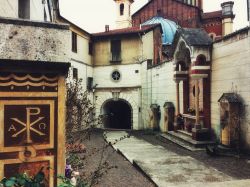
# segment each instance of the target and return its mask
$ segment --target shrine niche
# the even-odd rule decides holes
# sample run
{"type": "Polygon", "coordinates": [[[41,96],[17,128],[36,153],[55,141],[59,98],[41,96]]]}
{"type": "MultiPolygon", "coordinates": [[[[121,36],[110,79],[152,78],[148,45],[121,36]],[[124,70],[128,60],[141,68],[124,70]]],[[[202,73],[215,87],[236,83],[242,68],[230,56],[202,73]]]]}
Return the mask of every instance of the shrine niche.
{"type": "Polygon", "coordinates": [[[175,111],[174,104],[171,102],[165,102],[163,108],[164,106],[164,129],[163,129],[164,131],[163,132],[171,131],[174,130],[174,121],[175,111]]]}
{"type": "Polygon", "coordinates": [[[65,90],[65,76],[69,65],[65,63],[44,63],[34,62],[31,64],[28,62],[18,63],[10,62],[11,66],[7,63],[2,63],[6,65],[0,72],[0,161],[0,178],[13,176],[13,174],[26,173],[30,176],[33,176],[37,173],[42,170],[45,175],[45,186],[55,186],[57,181],[56,174],[63,174],[65,165],[64,126],[65,115],[64,114],[65,90]],[[34,63],[37,67],[34,69],[34,63]],[[16,68],[21,66],[22,68],[16,68]],[[33,71],[31,71],[33,65],[33,71]]]}
{"type": "Polygon", "coordinates": [[[238,95],[234,93],[224,93],[218,101],[220,104],[220,119],[221,135],[220,140],[222,145],[227,146],[232,148],[236,148],[240,140],[240,117],[241,119],[240,113],[241,101],[238,95]]]}
{"type": "Polygon", "coordinates": [[[151,109],[150,112],[150,128],[154,130],[159,130],[160,114],[160,106],[156,104],[151,104],[150,109],[151,109]]]}
{"type": "Polygon", "coordinates": [[[177,129],[182,129],[177,120],[180,115],[184,118],[184,126],[186,131],[191,135],[193,139],[200,141],[206,140],[210,138],[210,130],[211,126],[210,121],[210,88],[211,90],[210,81],[210,70],[211,66],[210,61],[211,59],[210,54],[210,50],[212,42],[211,40],[205,31],[201,29],[191,29],[178,29],[175,39],[174,46],[175,50],[174,57],[174,80],[176,83],[176,118],[175,122],[177,129]],[[182,94],[180,87],[180,82],[182,82],[182,94]],[[182,95],[183,99],[180,99],[180,95],[182,95]],[[179,102],[182,100],[182,103],[179,102]]]}

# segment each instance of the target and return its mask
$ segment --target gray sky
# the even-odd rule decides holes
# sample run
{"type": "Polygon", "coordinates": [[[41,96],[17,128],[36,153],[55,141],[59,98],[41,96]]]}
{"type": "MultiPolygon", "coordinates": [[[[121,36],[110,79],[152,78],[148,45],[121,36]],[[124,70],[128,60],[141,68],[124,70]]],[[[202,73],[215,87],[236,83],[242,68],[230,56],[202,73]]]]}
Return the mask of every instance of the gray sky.
{"type": "MultiPolygon", "coordinates": [[[[105,25],[109,24],[111,29],[115,29],[115,21],[116,17],[115,8],[115,2],[112,0],[60,0],[60,4],[61,14],[66,18],[74,23],[78,25],[85,30],[91,33],[96,32],[100,32],[104,31],[105,25]]],[[[234,31],[244,27],[248,25],[247,18],[247,0],[234,0],[234,12],[236,15],[234,22],[234,31]]],[[[204,0],[204,11],[209,12],[219,10],[221,9],[219,5],[227,0],[204,0]]],[[[149,1],[147,0],[135,0],[132,6],[132,14],[146,3],[149,1]]]]}

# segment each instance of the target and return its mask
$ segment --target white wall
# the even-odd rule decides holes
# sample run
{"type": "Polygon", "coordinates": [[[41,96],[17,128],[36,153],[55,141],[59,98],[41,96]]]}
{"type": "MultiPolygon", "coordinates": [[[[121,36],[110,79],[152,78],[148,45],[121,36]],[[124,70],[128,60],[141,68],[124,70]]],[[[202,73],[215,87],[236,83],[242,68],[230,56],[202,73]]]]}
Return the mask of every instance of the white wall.
{"type": "Polygon", "coordinates": [[[119,98],[125,100],[131,105],[133,114],[133,129],[137,130],[143,128],[140,123],[141,115],[139,111],[139,107],[141,106],[141,64],[131,64],[129,65],[104,66],[99,66],[94,68],[94,84],[98,84],[96,91],[94,95],[96,99],[96,115],[101,114],[102,107],[104,102],[113,98],[112,94],[112,90],[119,90],[120,94],[119,98]],[[116,82],[112,80],[111,76],[112,70],[117,70],[121,73],[121,77],[120,81],[116,82]],[[134,72],[138,69],[138,73],[134,72]]]}
{"type": "Polygon", "coordinates": [[[45,11],[47,16],[48,21],[53,21],[51,20],[50,19],[49,11],[48,7],[47,0],[45,2],[45,4],[42,4],[42,0],[30,0],[30,19],[33,20],[41,21],[45,21],[44,18],[44,9],[45,7],[45,11]]]}
{"type": "MultiPolygon", "coordinates": [[[[81,34],[80,33],[73,30],[76,34],[77,32],[77,53],[71,51],[70,56],[73,60],[79,61],[85,64],[92,65],[92,57],[89,53],[89,43],[90,39],[89,36],[88,36],[81,34]]],[[[72,36],[71,38],[71,44],[72,42],[72,36]]]]}
{"type": "Polygon", "coordinates": [[[18,18],[18,0],[0,0],[0,16],[3,17],[7,17],[18,18]]]}
{"type": "Polygon", "coordinates": [[[244,102],[244,107],[247,113],[245,118],[241,124],[241,135],[246,146],[250,149],[250,83],[250,35],[249,30],[247,34],[247,32],[233,36],[218,43],[214,44],[213,50],[212,71],[212,76],[211,105],[211,120],[212,126],[218,138],[220,133],[220,112],[219,107],[218,100],[222,95],[223,93],[234,92],[238,93],[242,98],[244,102]]]}
{"type": "MultiPolygon", "coordinates": [[[[169,101],[174,103],[175,106],[176,104],[176,85],[173,79],[173,62],[168,62],[164,63],[161,65],[147,70],[147,64],[145,61],[142,65],[142,71],[141,75],[142,83],[142,125],[145,129],[150,127],[149,126],[149,119],[150,105],[153,104],[157,104],[160,106],[161,110],[161,116],[160,127],[162,131],[163,129],[163,122],[164,110],[163,106],[165,102],[169,101]]],[[[180,91],[182,94],[182,84],[180,84],[180,91]]]]}
{"type": "Polygon", "coordinates": [[[126,87],[137,87],[141,85],[141,71],[140,73],[141,65],[139,64],[132,64],[128,65],[123,65],[103,66],[99,66],[94,68],[94,84],[98,84],[98,88],[107,88],[126,87]],[[121,78],[120,81],[116,82],[112,80],[111,75],[111,74],[114,70],[118,70],[121,74],[121,78]],[[138,74],[134,72],[137,70],[139,70],[138,74]]]}
{"type": "MultiPolygon", "coordinates": [[[[45,21],[44,18],[44,6],[47,15],[48,21],[53,21],[52,20],[50,20],[48,5],[49,6],[47,3],[47,0],[45,2],[45,6],[43,3],[42,5],[42,0],[30,0],[30,20],[41,21],[45,21]]],[[[0,0],[0,15],[1,17],[18,18],[18,0],[0,0]]],[[[53,11],[52,9],[51,7],[51,11],[53,11]]]]}

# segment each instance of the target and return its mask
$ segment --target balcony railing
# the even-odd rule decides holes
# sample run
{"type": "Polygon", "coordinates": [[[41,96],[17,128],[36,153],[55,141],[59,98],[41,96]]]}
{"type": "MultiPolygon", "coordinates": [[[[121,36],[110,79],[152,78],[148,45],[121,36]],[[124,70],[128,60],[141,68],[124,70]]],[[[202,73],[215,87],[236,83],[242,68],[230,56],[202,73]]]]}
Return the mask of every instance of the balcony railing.
{"type": "Polygon", "coordinates": [[[121,63],[122,59],[121,58],[121,53],[111,53],[110,56],[110,63],[121,63]]]}

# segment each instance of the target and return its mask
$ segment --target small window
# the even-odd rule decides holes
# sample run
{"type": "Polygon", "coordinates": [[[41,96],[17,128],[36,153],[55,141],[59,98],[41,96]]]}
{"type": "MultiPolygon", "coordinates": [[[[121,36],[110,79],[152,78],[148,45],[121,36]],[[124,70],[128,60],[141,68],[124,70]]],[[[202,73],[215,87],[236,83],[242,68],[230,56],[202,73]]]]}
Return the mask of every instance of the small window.
{"type": "Polygon", "coordinates": [[[72,33],[72,52],[78,53],[77,52],[77,34],[73,32],[72,33]]]}
{"type": "Polygon", "coordinates": [[[89,55],[92,55],[93,53],[93,43],[91,42],[89,42],[89,55]]]}
{"type": "Polygon", "coordinates": [[[119,81],[121,77],[121,75],[119,71],[118,70],[114,70],[111,75],[111,77],[113,80],[114,81],[119,81]]]}
{"type": "Polygon", "coordinates": [[[121,40],[112,40],[111,43],[111,61],[114,62],[120,62],[121,60],[121,40]]]}
{"type": "Polygon", "coordinates": [[[18,17],[22,19],[30,19],[30,0],[18,0],[18,17]]]}
{"type": "Polygon", "coordinates": [[[120,4],[120,14],[121,16],[124,15],[124,4],[122,4],[124,3],[120,4]]]}
{"type": "Polygon", "coordinates": [[[73,79],[78,80],[78,69],[77,68],[73,68],[73,79]]]}

